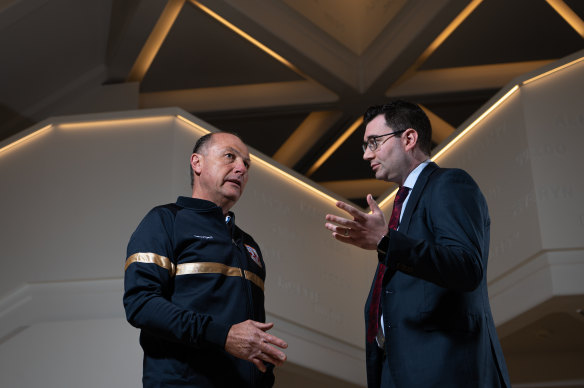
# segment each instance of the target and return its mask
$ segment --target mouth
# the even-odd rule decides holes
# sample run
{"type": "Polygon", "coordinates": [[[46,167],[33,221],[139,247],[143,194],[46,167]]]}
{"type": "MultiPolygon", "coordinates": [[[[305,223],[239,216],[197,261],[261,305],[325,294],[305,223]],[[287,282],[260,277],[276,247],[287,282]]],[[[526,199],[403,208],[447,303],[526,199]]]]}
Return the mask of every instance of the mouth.
{"type": "Polygon", "coordinates": [[[231,183],[238,186],[240,189],[241,187],[241,181],[237,179],[226,179],[225,182],[227,183],[231,183]]]}
{"type": "Polygon", "coordinates": [[[373,163],[371,164],[371,168],[374,172],[375,171],[379,168],[379,164],[375,163],[373,163]]]}

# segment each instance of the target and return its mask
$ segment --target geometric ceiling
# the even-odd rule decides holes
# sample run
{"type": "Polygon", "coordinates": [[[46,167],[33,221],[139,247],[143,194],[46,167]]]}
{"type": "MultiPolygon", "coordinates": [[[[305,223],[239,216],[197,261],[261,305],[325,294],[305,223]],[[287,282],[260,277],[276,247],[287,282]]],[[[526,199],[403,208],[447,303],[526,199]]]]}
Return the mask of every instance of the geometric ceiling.
{"type": "Polygon", "coordinates": [[[392,187],[387,183],[375,181],[367,163],[362,160],[360,119],[367,106],[402,97],[422,105],[431,118],[436,146],[512,79],[584,48],[584,2],[577,0],[360,0],[169,0],[112,0],[83,3],[73,0],[14,0],[0,2],[0,50],[3,54],[0,95],[0,140],[54,114],[57,101],[74,101],[75,91],[99,86],[137,83],[139,96],[136,108],[179,106],[220,129],[237,131],[249,145],[340,195],[362,205],[367,192],[379,196],[392,187]]]}

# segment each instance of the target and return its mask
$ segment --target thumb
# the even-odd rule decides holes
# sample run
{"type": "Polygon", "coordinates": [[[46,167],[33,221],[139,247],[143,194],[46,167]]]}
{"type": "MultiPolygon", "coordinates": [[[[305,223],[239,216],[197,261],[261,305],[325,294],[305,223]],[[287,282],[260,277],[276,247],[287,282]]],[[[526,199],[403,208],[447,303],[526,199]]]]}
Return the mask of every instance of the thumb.
{"type": "Polygon", "coordinates": [[[367,200],[367,202],[373,214],[382,213],[382,212],[378,205],[371,194],[368,194],[366,198],[367,200]]]}

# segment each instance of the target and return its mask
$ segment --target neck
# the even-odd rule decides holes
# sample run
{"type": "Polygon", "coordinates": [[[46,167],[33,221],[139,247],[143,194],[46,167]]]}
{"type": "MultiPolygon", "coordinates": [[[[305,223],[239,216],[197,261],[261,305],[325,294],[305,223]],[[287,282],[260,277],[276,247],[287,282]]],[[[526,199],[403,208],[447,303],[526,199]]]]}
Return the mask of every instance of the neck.
{"type": "Polygon", "coordinates": [[[228,215],[227,214],[234,205],[236,203],[227,199],[219,200],[200,193],[195,189],[194,188],[191,197],[193,198],[205,200],[212,202],[216,205],[221,208],[224,215],[228,215]]]}
{"type": "Polygon", "coordinates": [[[424,154],[420,152],[421,153],[412,154],[412,158],[410,159],[410,163],[408,168],[406,171],[405,175],[402,177],[400,182],[395,182],[398,183],[401,187],[404,184],[407,178],[411,173],[414,169],[415,169],[422,163],[426,161],[429,157],[429,156],[424,154]]]}

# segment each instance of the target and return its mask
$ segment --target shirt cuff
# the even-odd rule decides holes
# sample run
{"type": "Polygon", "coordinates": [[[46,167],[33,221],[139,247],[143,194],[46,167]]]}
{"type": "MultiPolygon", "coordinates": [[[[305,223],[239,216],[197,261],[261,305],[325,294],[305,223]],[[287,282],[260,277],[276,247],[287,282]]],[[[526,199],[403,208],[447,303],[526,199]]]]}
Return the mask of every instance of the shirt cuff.
{"type": "Polygon", "coordinates": [[[204,337],[206,341],[219,347],[223,349],[225,346],[226,339],[231,326],[227,326],[223,324],[210,321],[207,325],[204,337]]]}

